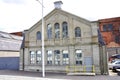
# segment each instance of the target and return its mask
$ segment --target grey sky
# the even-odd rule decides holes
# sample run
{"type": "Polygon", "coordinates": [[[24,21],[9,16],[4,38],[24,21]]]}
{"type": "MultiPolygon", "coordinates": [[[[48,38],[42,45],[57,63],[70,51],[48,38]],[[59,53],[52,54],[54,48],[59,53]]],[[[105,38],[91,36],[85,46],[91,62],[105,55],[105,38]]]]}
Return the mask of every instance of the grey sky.
{"type": "Polygon", "coordinates": [[[1,0],[5,3],[12,4],[22,4],[26,1],[24,0],[1,0]]]}
{"type": "MultiPolygon", "coordinates": [[[[39,20],[41,19],[41,5],[35,0],[0,0],[0,30],[2,31],[9,32],[13,32],[22,31],[28,29],[33,25],[39,20]]],[[[70,13],[74,14],[78,16],[86,19],[92,21],[100,19],[115,17],[120,17],[120,9],[119,11],[120,5],[120,0],[62,0],[63,3],[62,8],[64,10],[70,13]]],[[[48,14],[50,12],[54,9],[54,5],[53,2],[59,0],[43,0],[44,2],[44,7],[45,5],[44,11],[44,15],[48,14]]]]}

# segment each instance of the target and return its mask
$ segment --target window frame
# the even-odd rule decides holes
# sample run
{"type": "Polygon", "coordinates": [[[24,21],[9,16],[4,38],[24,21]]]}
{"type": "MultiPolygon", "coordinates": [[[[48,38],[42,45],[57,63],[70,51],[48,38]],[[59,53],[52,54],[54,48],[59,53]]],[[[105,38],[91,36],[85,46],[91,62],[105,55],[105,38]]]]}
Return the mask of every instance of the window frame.
{"type": "Polygon", "coordinates": [[[63,50],[62,53],[62,64],[65,65],[69,65],[70,61],[69,63],[69,55],[68,50],[63,50]]]}
{"type": "Polygon", "coordinates": [[[48,39],[52,39],[52,25],[49,23],[47,26],[47,37],[48,39]]]}
{"type": "Polygon", "coordinates": [[[76,51],[75,49],[75,64],[78,65],[83,65],[83,59],[82,61],[83,55],[82,50],[81,49],[77,49],[76,51]]]}
{"type": "Polygon", "coordinates": [[[52,50],[47,50],[47,65],[52,65],[53,61],[53,55],[52,50]]]}
{"type": "Polygon", "coordinates": [[[60,27],[59,23],[55,23],[54,25],[55,35],[55,39],[59,39],[60,37],[60,27]]]}
{"type": "Polygon", "coordinates": [[[36,60],[35,53],[34,51],[30,51],[30,64],[35,64],[35,58],[36,60]]]}
{"type": "Polygon", "coordinates": [[[41,40],[41,32],[39,31],[38,30],[36,34],[37,40],[41,40]]]}
{"type": "Polygon", "coordinates": [[[68,38],[68,23],[67,22],[63,22],[62,25],[62,38],[68,38]]]}
{"type": "Polygon", "coordinates": [[[76,27],[75,30],[75,37],[81,37],[81,31],[80,27],[76,27]]]}
{"type": "Polygon", "coordinates": [[[40,51],[36,51],[36,64],[42,64],[42,52],[40,51]],[[39,56],[38,57],[38,55],[39,55],[39,56]]]}
{"type": "Polygon", "coordinates": [[[60,65],[60,60],[61,62],[60,57],[60,50],[54,50],[54,64],[56,65],[60,65]]]}

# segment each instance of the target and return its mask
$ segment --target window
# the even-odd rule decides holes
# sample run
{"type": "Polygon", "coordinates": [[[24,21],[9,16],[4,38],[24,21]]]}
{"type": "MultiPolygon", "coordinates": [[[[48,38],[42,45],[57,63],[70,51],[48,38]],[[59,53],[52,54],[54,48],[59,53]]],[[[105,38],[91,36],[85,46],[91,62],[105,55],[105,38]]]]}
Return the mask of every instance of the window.
{"type": "Polygon", "coordinates": [[[37,51],[36,56],[36,62],[37,64],[41,64],[42,62],[42,56],[41,51],[37,51]]]}
{"type": "Polygon", "coordinates": [[[47,33],[48,39],[52,39],[52,28],[51,24],[48,24],[47,27],[47,33]]]}
{"type": "Polygon", "coordinates": [[[60,38],[60,34],[59,23],[55,23],[55,38],[60,38]]]}
{"type": "Polygon", "coordinates": [[[30,64],[35,64],[35,52],[34,51],[30,51],[30,64]]]}
{"type": "Polygon", "coordinates": [[[103,31],[112,31],[113,29],[113,24],[107,24],[103,25],[103,31]]]}
{"type": "Polygon", "coordinates": [[[41,32],[39,30],[36,34],[37,36],[37,40],[41,40],[41,32]]]}
{"type": "Polygon", "coordinates": [[[63,57],[62,59],[64,60],[62,62],[64,66],[65,65],[69,64],[69,59],[68,50],[63,50],[63,55],[62,53],[63,57]]]}
{"type": "Polygon", "coordinates": [[[80,50],[76,50],[75,53],[76,64],[78,64],[82,65],[82,51],[80,50]]]}
{"type": "Polygon", "coordinates": [[[81,31],[79,27],[76,27],[75,30],[75,37],[81,37],[81,31]]]}
{"type": "Polygon", "coordinates": [[[54,62],[55,60],[55,65],[60,65],[60,51],[59,50],[55,50],[54,53],[54,60],[55,58],[54,62]]]}
{"type": "Polygon", "coordinates": [[[116,43],[120,43],[120,37],[119,36],[115,36],[115,41],[116,43]]]}
{"type": "Polygon", "coordinates": [[[68,36],[68,27],[67,22],[63,22],[62,27],[62,35],[63,33],[62,37],[64,38],[67,38],[68,36]]]}
{"type": "Polygon", "coordinates": [[[112,31],[113,29],[113,24],[108,24],[108,31],[112,31]]]}
{"type": "Polygon", "coordinates": [[[119,33],[120,31],[120,26],[119,28],[119,33]]]}
{"type": "Polygon", "coordinates": [[[47,64],[52,64],[52,51],[47,51],[47,64]]]}
{"type": "Polygon", "coordinates": [[[103,31],[107,31],[107,25],[103,25],[103,31]]]}

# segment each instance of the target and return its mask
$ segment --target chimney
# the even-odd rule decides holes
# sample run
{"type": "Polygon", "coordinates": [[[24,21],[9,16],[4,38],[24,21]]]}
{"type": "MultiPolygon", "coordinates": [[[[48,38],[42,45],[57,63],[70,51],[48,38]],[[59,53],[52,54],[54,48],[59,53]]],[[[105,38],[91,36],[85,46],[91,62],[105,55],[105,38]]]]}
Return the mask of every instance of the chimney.
{"type": "Polygon", "coordinates": [[[54,2],[54,5],[56,9],[61,9],[61,5],[63,4],[62,1],[58,1],[54,2]]]}

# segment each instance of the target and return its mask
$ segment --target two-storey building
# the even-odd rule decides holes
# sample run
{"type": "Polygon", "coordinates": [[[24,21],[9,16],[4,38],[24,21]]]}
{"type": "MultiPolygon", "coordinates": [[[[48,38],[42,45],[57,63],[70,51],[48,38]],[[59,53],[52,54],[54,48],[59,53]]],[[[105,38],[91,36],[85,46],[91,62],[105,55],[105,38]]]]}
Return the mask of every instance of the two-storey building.
{"type": "MultiPolygon", "coordinates": [[[[102,60],[100,55],[100,50],[98,38],[98,23],[96,22],[92,22],[77,16],[62,10],[61,9],[61,8],[57,6],[54,10],[44,17],[44,40],[45,52],[44,50],[45,62],[45,71],[48,72],[66,72],[66,66],[73,66],[72,68],[67,71],[74,70],[84,72],[93,72],[97,74],[101,74],[101,65],[100,60],[102,60]]],[[[20,70],[31,71],[42,71],[42,38],[42,21],[40,20],[28,30],[25,30],[24,40],[24,44],[21,50],[20,69],[20,70]]],[[[102,66],[104,66],[103,63],[102,66]]]]}

